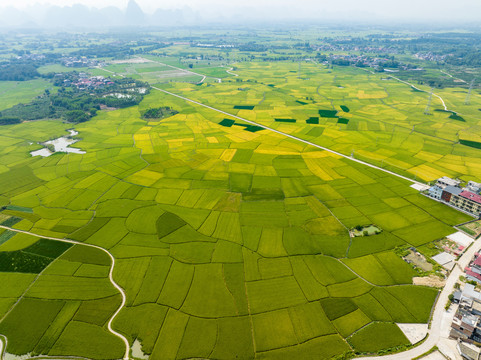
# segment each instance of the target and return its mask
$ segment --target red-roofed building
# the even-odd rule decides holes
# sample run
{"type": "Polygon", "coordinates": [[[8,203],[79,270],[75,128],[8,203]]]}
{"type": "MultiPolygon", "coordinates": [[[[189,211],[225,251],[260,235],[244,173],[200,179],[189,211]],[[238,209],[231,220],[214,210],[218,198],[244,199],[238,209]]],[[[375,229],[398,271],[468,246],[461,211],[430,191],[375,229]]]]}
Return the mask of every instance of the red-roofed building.
{"type": "Polygon", "coordinates": [[[466,277],[468,280],[472,280],[476,281],[476,282],[481,284],[481,274],[478,273],[468,269],[467,271],[466,269],[466,277]]]}
{"type": "Polygon", "coordinates": [[[458,208],[465,211],[477,216],[481,216],[481,195],[476,194],[469,191],[464,190],[458,195],[452,194],[449,203],[458,208]]]}
{"type": "Polygon", "coordinates": [[[476,194],[465,190],[460,195],[460,196],[471,200],[476,203],[481,204],[481,195],[476,194]]]}
{"type": "Polygon", "coordinates": [[[468,270],[472,272],[480,275],[481,277],[481,257],[477,257],[471,264],[471,266],[468,270]]]}

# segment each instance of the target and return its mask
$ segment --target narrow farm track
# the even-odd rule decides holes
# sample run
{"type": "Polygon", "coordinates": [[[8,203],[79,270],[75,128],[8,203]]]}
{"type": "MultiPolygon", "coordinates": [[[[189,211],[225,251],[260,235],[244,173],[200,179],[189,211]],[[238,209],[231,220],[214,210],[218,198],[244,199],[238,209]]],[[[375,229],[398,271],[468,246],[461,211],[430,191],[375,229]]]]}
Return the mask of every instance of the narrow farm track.
{"type": "MultiPolygon", "coordinates": [[[[119,338],[124,342],[125,346],[125,353],[123,359],[128,360],[130,359],[130,345],[126,337],[116,331],[112,328],[112,324],[115,319],[120,312],[125,306],[126,302],[126,295],[123,289],[114,281],[113,276],[113,272],[115,265],[115,259],[111,253],[107,250],[101,247],[72,240],[45,236],[37,234],[0,225],[0,228],[41,238],[66,243],[85,246],[94,248],[100,250],[104,252],[110,257],[112,264],[109,273],[109,281],[119,292],[121,294],[122,300],[121,304],[115,313],[113,314],[108,323],[108,329],[110,333],[119,338]]],[[[7,351],[6,350],[7,338],[1,335],[0,336],[0,359],[3,359],[2,348],[2,344],[4,347],[3,352],[7,351]],[[3,344],[2,337],[5,342],[5,344],[3,344]]]]}
{"type": "Polygon", "coordinates": [[[235,69],[233,68],[228,68],[230,69],[226,70],[227,73],[236,77],[240,76],[239,75],[235,73],[234,73],[231,71],[235,69]]]}
{"type": "Polygon", "coordinates": [[[373,168],[397,177],[405,180],[410,182],[414,184],[425,185],[425,184],[380,167],[361,160],[356,159],[349,156],[336,151],[311,142],[295,136],[280,131],[261,124],[229,113],[219,109],[210,106],[180,95],[162,89],[154,86],[151,87],[154,89],[160,91],[164,93],[181,99],[209,109],[228,116],[242,121],[262,128],[295,140],[317,148],[334,154],[354,162],[373,168]]]}

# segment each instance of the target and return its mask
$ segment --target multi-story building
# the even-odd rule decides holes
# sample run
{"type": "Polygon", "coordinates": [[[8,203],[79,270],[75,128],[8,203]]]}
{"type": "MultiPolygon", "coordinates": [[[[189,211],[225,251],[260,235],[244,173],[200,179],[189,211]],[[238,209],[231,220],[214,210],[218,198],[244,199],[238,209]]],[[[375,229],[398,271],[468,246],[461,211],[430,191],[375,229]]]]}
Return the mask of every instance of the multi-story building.
{"type": "Polygon", "coordinates": [[[465,341],[470,340],[474,337],[475,333],[480,321],[480,317],[469,312],[461,308],[459,308],[453,319],[450,335],[451,338],[460,339],[465,341]]]}
{"type": "Polygon", "coordinates": [[[465,211],[477,216],[481,216],[481,195],[475,194],[468,191],[464,190],[457,195],[453,194],[450,199],[449,203],[458,208],[465,211]]]}
{"type": "Polygon", "coordinates": [[[470,181],[465,188],[460,188],[460,181],[445,177],[441,177],[428,191],[428,196],[449,204],[454,207],[471,214],[479,217],[481,214],[481,195],[479,194],[481,190],[481,184],[470,181]]]}

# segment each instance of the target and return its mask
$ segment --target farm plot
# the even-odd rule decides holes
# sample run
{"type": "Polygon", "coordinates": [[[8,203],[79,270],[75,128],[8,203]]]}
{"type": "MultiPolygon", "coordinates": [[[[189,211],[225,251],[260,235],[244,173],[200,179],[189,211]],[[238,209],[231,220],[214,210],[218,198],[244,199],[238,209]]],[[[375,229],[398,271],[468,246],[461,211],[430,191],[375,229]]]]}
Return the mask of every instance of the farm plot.
{"type": "MultiPolygon", "coordinates": [[[[303,64],[310,79],[300,79],[293,64],[251,62],[239,64],[239,71],[243,75],[234,82],[226,81],[207,88],[186,87],[178,84],[169,84],[168,89],[223,110],[332,148],[341,152],[409,176],[429,181],[444,175],[458,176],[468,178],[480,178],[481,174],[476,161],[479,141],[468,129],[473,126],[479,126],[479,120],[470,114],[476,114],[476,105],[466,106],[463,112],[471,115],[460,118],[451,112],[436,111],[428,118],[423,112],[428,95],[423,92],[413,93],[409,86],[391,79],[387,81],[383,76],[372,76],[363,71],[345,67],[335,67],[329,70],[317,67],[313,64],[303,64]],[[238,91],[241,83],[248,87],[248,91],[238,91]],[[248,112],[243,108],[244,104],[249,104],[248,112]],[[312,100],[301,102],[299,98],[312,100]],[[263,105],[254,105],[257,100],[263,105]]],[[[451,88],[443,91],[444,98],[456,99],[457,105],[461,106],[456,90],[451,88]]]]}
{"type": "MultiPolygon", "coordinates": [[[[317,354],[329,358],[363,346],[364,339],[356,340],[357,332],[379,322],[427,322],[437,292],[408,285],[414,272],[391,251],[398,245],[427,243],[452,232],[450,226],[464,218],[450,208],[439,212],[423,211],[431,206],[407,182],[265,130],[254,131],[241,121],[225,122],[226,116],[154,91],[137,107],[100,113],[90,121],[74,126],[83,139],[77,143],[87,154],[58,154],[44,159],[28,157],[24,143],[35,138],[58,135],[66,126],[46,121],[0,128],[0,200],[11,207],[1,214],[11,226],[41,234],[66,237],[108,249],[117,258],[113,276],[127,294],[127,304],[113,323],[114,329],[125,335],[131,344],[137,339],[146,355],[176,359],[210,357],[221,359],[246,358],[308,357],[317,354]],[[141,118],[141,113],[154,103],[180,111],[177,115],[156,122],[141,118]],[[384,230],[381,234],[350,239],[348,228],[372,223],[384,230]]],[[[105,324],[120,302],[118,293],[107,280],[111,259],[99,250],[77,245],[55,255],[52,248],[38,245],[34,252],[25,252],[35,242],[27,236],[16,235],[0,245],[0,253],[15,252],[58,258],[34,269],[40,275],[21,301],[32,312],[45,308],[45,317],[27,338],[11,325],[23,321],[21,311],[12,311],[0,324],[0,332],[8,336],[16,355],[30,351],[59,357],[68,355],[95,358],[114,358],[122,356],[122,344],[105,330],[105,324]]],[[[317,136],[342,151],[350,148],[346,127],[364,120],[373,130],[375,126],[359,114],[367,102],[385,97],[385,92],[373,82],[360,95],[355,84],[335,92],[351,91],[354,104],[345,100],[331,112],[350,120],[348,124],[335,124],[338,118],[320,116],[319,110],[330,110],[329,102],[315,103],[290,95],[290,85],[308,91],[294,73],[281,81],[291,65],[283,63],[268,71],[262,63],[242,64],[247,77],[271,71],[264,84],[251,82],[249,91],[238,91],[240,84],[225,81],[218,85],[169,84],[165,87],[194,96],[205,102],[299,136],[314,129],[324,129],[317,136]],[[305,124],[305,118],[319,118],[319,124],[305,124]],[[274,119],[298,119],[294,124],[274,119]]],[[[0,273],[9,291],[0,296],[0,312],[6,312],[32,282],[35,274],[0,273]]],[[[386,327],[386,341],[375,351],[394,346],[399,339],[396,328],[386,327]]],[[[359,141],[368,144],[372,135],[358,131],[359,141]]],[[[398,156],[382,148],[376,156],[386,158],[398,156]]],[[[152,74],[148,69],[137,66],[140,74],[152,74]]],[[[410,140],[420,148],[423,139],[410,140]]],[[[382,133],[379,122],[375,131],[382,133]]],[[[6,231],[0,237],[10,237],[6,231]]]]}
{"type": "Polygon", "coordinates": [[[29,254],[29,259],[19,255],[10,257],[10,273],[2,272],[2,296],[0,300],[2,314],[8,313],[0,323],[0,332],[9,338],[7,352],[17,355],[29,353],[33,355],[67,356],[72,353],[96,359],[102,359],[110,357],[120,357],[123,353],[121,341],[105,329],[106,324],[120,304],[120,295],[108,280],[109,265],[93,265],[94,259],[101,250],[86,248],[90,250],[89,263],[82,263],[82,251],[76,250],[85,247],[48,240],[38,239],[34,244],[10,254],[29,254]],[[34,256],[47,260],[39,262],[34,256]],[[20,297],[19,303],[14,302],[20,297]]]}

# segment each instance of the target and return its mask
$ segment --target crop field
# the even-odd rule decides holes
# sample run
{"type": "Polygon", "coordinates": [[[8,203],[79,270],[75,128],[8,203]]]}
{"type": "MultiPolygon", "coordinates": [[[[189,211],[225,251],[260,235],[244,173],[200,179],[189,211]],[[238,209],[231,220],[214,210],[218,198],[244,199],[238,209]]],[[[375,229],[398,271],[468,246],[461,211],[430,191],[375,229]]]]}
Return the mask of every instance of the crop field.
{"type": "MultiPolygon", "coordinates": [[[[113,321],[113,329],[125,335],[131,345],[138,339],[145,354],[164,359],[205,358],[287,358],[332,357],[349,352],[373,352],[407,343],[395,323],[426,323],[438,291],[411,285],[415,272],[394,253],[395,246],[421,246],[452,233],[452,226],[470,218],[421,196],[409,182],[267,130],[251,127],[227,116],[154,90],[137,106],[109,112],[100,111],[92,120],[74,126],[81,140],[74,145],[86,154],[55,154],[46,158],[30,157],[30,143],[65,134],[70,125],[54,121],[40,121],[0,127],[0,196],[6,207],[0,214],[2,223],[37,235],[71,239],[107,249],[116,259],[112,278],[127,292],[126,306],[113,321]],[[141,112],[162,104],[180,112],[165,119],[142,120],[141,112]],[[350,238],[348,228],[373,223],[384,231],[378,235],[350,238]],[[384,340],[371,342],[381,334],[384,340]]],[[[410,94],[410,88],[391,79],[382,83],[373,75],[334,69],[332,74],[314,64],[302,64],[304,81],[289,73],[291,63],[243,63],[238,66],[243,84],[226,81],[199,86],[179,82],[163,87],[249,119],[344,152],[357,152],[387,163],[404,164],[406,173],[426,179],[433,174],[456,175],[438,156],[441,148],[453,147],[452,159],[470,160],[476,152],[434,137],[460,130],[440,111],[430,117],[430,124],[448,122],[430,135],[411,131],[417,109],[425,102],[423,93],[410,94]],[[329,94],[335,104],[333,109],[321,94],[329,94]],[[263,77],[263,83],[246,80],[263,77]],[[381,100],[393,105],[386,110],[381,100]]],[[[26,353],[106,359],[123,357],[123,342],[107,331],[106,324],[120,304],[120,294],[108,281],[110,258],[100,250],[80,245],[71,246],[8,230],[0,234],[0,317],[0,333],[8,336],[8,353],[21,355],[26,353]]],[[[159,70],[159,64],[114,64],[111,71],[134,71],[143,77],[159,70]]],[[[416,129],[428,131],[431,127],[420,121],[416,129]]],[[[466,115],[466,123],[475,121],[466,115]]]]}
{"type": "Polygon", "coordinates": [[[59,356],[75,353],[80,356],[104,358],[116,358],[122,355],[122,342],[103,328],[120,303],[120,296],[107,279],[109,267],[104,260],[95,261],[94,258],[102,259],[100,250],[43,239],[34,238],[34,244],[12,252],[0,252],[0,258],[11,254],[8,263],[11,267],[5,268],[4,261],[1,266],[2,289],[0,301],[0,332],[9,338],[8,352],[17,355],[25,354],[59,356]],[[86,261],[84,248],[91,250],[86,261]],[[92,265],[92,261],[103,265],[92,265]]]}
{"type": "Polygon", "coordinates": [[[300,76],[297,70],[298,64],[286,63],[242,62],[236,65],[239,77],[226,79],[220,84],[196,86],[171,83],[165,89],[242,117],[333,149],[418,180],[431,181],[445,175],[471,180],[481,177],[481,164],[478,153],[481,139],[474,130],[481,125],[481,116],[478,110],[481,106],[481,96],[474,95],[469,106],[464,104],[465,94],[461,94],[454,88],[446,88],[435,93],[444,99],[450,111],[435,111],[444,109],[440,100],[434,97],[430,115],[423,114],[431,88],[420,86],[423,91],[415,91],[409,86],[385,74],[372,74],[365,70],[348,67],[336,67],[332,69],[310,62],[302,63],[300,76]],[[250,105],[249,109],[237,105],[250,105]]]}
{"type": "Polygon", "coordinates": [[[44,93],[45,89],[52,89],[53,87],[50,83],[44,80],[37,79],[39,80],[34,80],[21,82],[7,81],[0,81],[0,111],[4,110],[13,106],[19,103],[26,103],[30,102],[33,98],[44,93]]]}

